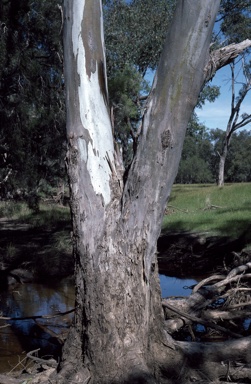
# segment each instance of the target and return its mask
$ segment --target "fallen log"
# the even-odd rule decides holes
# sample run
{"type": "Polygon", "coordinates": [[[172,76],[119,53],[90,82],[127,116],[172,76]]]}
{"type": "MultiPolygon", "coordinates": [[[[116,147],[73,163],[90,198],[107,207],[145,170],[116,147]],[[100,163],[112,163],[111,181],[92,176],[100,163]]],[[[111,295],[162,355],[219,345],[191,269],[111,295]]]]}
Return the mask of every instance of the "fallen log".
{"type": "Polygon", "coordinates": [[[190,320],[195,323],[204,325],[208,327],[212,328],[224,333],[225,334],[235,338],[240,338],[243,336],[239,334],[231,331],[227,329],[212,322],[204,320],[205,319],[194,316],[188,314],[184,312],[182,312],[173,307],[163,300],[162,303],[162,305],[181,316],[182,318],[186,318],[190,320]]]}

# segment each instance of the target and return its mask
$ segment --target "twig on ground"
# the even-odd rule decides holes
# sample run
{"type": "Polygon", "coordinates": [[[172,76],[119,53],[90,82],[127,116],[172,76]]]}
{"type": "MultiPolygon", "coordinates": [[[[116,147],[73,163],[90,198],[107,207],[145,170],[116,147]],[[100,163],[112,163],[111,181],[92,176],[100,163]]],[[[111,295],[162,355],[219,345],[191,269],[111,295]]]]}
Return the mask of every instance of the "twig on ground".
{"type": "Polygon", "coordinates": [[[27,353],[27,357],[39,364],[44,364],[48,366],[52,366],[50,367],[55,368],[59,365],[58,364],[55,359],[50,359],[48,360],[40,358],[34,356],[32,355],[40,350],[40,348],[35,350],[34,350],[27,353]]]}

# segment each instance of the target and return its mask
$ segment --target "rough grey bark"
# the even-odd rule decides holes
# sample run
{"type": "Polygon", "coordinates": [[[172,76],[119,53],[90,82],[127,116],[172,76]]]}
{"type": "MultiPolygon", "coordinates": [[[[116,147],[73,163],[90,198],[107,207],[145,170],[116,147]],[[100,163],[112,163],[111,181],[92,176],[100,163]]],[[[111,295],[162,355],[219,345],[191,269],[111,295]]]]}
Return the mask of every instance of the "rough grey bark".
{"type": "Polygon", "coordinates": [[[63,362],[57,381],[63,383],[162,383],[174,382],[172,376],[177,370],[176,362],[182,358],[178,350],[174,351],[173,340],[164,333],[156,255],[156,244],[166,203],[177,171],[187,124],[207,75],[206,66],[209,59],[209,49],[212,29],[220,0],[180,0],[169,32],[146,108],[139,144],[124,186],[119,153],[115,150],[108,107],[102,25],[101,0],[65,0],[65,66],[67,114],[67,130],[69,146],[67,160],[71,194],[76,272],[76,313],[74,323],[64,349],[63,362]]]}

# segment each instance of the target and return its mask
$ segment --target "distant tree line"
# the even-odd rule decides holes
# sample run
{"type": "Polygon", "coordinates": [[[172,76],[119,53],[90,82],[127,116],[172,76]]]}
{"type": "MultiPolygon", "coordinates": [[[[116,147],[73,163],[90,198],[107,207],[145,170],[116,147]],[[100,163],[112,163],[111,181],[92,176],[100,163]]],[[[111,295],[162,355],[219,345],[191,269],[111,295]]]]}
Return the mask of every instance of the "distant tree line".
{"type": "MultiPolygon", "coordinates": [[[[225,136],[225,131],[220,129],[208,129],[202,124],[198,120],[195,115],[189,124],[185,140],[179,170],[176,179],[176,183],[188,184],[193,183],[216,183],[218,179],[218,173],[220,153],[225,136]]],[[[251,182],[251,131],[245,130],[234,132],[231,139],[231,144],[225,166],[225,182],[251,182]]]]}

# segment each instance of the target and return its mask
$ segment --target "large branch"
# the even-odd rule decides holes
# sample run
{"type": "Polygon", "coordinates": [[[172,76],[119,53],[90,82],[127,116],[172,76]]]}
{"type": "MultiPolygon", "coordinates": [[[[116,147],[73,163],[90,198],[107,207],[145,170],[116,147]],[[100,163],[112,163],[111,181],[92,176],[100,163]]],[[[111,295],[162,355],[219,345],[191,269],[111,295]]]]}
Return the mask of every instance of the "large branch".
{"type": "Polygon", "coordinates": [[[234,44],[234,43],[222,48],[216,50],[211,52],[209,61],[208,62],[204,70],[205,72],[205,82],[211,80],[214,76],[217,70],[229,64],[239,55],[246,49],[250,47],[251,47],[251,40],[247,39],[240,43],[234,44]]]}

